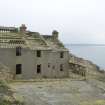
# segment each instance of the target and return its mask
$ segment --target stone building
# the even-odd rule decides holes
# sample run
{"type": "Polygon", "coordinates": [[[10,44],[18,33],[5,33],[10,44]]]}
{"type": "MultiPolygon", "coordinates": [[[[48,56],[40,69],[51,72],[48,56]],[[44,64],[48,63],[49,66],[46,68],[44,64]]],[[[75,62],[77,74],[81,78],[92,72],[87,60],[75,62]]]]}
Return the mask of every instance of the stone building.
{"type": "Polygon", "coordinates": [[[55,78],[68,77],[69,75],[69,52],[59,40],[58,37],[59,37],[59,33],[57,31],[53,31],[52,34],[53,35],[41,35],[40,33],[36,32],[27,31],[27,27],[23,24],[22,26],[18,28],[14,27],[0,27],[0,62],[7,67],[8,67],[14,79],[24,79],[41,78],[41,77],[48,78],[55,78]]]}

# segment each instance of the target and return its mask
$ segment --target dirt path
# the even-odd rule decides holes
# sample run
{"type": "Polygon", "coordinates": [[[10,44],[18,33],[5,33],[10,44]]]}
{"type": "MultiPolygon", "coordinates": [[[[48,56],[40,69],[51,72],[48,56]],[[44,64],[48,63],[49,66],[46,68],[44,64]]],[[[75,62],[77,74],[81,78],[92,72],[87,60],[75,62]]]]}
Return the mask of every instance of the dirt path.
{"type": "Polygon", "coordinates": [[[40,82],[20,82],[12,83],[10,84],[12,88],[16,90],[20,95],[24,96],[25,101],[25,105],[78,105],[82,102],[92,101],[99,100],[104,100],[105,98],[103,91],[99,88],[95,87],[90,84],[89,84],[84,81],[76,81],[64,80],[58,81],[54,80],[56,81],[40,82]]]}
{"type": "Polygon", "coordinates": [[[18,93],[24,97],[25,101],[25,105],[50,105],[48,104],[44,101],[40,99],[40,98],[36,93],[35,88],[34,90],[34,85],[32,85],[29,83],[22,84],[24,83],[21,84],[20,82],[19,84],[15,84],[14,87],[12,83],[12,89],[13,87],[16,91],[18,93]]]}

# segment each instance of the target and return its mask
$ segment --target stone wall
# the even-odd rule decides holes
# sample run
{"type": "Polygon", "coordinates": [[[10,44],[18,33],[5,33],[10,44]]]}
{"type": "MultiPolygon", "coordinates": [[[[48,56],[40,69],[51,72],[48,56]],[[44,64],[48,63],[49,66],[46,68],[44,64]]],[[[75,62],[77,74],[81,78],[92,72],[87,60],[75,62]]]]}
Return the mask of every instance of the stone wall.
{"type": "Polygon", "coordinates": [[[1,48],[0,51],[0,60],[7,68],[8,66],[11,72],[14,76],[14,78],[19,79],[28,79],[41,78],[45,77],[46,78],[57,78],[68,77],[69,71],[69,53],[68,51],[64,51],[64,58],[60,58],[60,52],[62,51],[42,50],[41,51],[41,55],[42,53],[41,57],[37,57],[36,54],[37,50],[31,50],[27,48],[26,49],[22,49],[21,52],[22,53],[21,56],[16,56],[16,49],[14,48],[1,48]],[[16,75],[16,64],[22,64],[22,74],[16,75]],[[41,73],[38,74],[37,71],[37,65],[40,65],[41,63],[41,73]],[[60,71],[60,66],[62,63],[64,67],[63,66],[63,71],[60,71]],[[50,67],[47,66],[50,65],[50,67]]]}

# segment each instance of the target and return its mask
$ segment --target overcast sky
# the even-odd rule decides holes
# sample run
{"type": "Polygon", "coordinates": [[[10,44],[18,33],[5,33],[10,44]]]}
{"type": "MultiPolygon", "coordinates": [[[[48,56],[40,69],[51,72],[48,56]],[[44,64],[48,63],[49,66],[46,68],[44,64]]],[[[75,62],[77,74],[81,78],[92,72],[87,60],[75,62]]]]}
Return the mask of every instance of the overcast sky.
{"type": "Polygon", "coordinates": [[[29,30],[36,31],[37,31],[44,34],[51,34],[52,32],[52,30],[58,30],[60,34],[59,35],[60,39],[65,43],[92,43],[105,44],[105,0],[0,0],[0,25],[3,26],[19,26],[22,24],[26,24],[29,30]]]}

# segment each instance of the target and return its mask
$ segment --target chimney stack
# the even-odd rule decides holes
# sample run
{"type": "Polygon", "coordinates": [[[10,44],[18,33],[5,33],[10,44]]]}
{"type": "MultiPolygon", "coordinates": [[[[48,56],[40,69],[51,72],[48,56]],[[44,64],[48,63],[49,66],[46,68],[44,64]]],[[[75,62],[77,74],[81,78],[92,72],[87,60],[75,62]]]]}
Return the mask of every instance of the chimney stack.
{"type": "Polygon", "coordinates": [[[20,32],[24,32],[22,33],[26,32],[27,26],[26,28],[25,24],[22,24],[20,27],[20,32]]]}
{"type": "Polygon", "coordinates": [[[55,30],[52,32],[52,35],[54,39],[58,39],[59,32],[55,30]]]}

